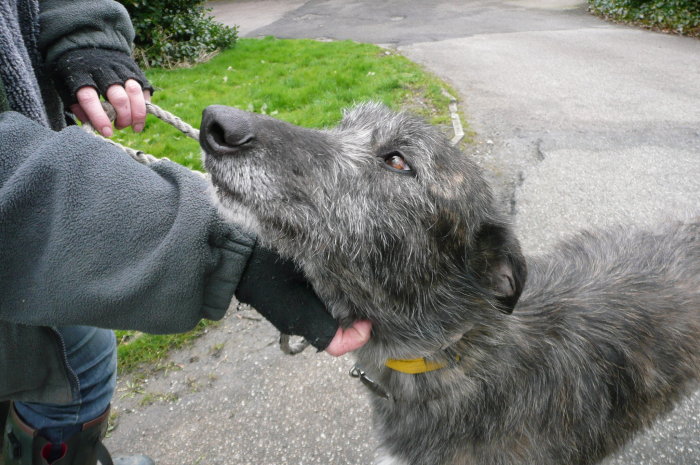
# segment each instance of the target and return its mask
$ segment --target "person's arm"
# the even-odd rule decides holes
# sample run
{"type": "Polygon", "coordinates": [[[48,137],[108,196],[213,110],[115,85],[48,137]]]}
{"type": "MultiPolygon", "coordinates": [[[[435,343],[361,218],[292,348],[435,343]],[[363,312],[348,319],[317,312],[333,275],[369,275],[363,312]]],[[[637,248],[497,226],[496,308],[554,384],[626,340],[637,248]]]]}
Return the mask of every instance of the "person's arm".
{"type": "Polygon", "coordinates": [[[207,182],[183,167],[165,160],[146,167],[135,162],[119,150],[75,127],[57,133],[47,129],[14,112],[0,113],[0,291],[0,319],[28,325],[88,325],[113,328],[128,328],[157,333],[186,331],[202,318],[219,319],[224,315],[253,247],[255,239],[222,222],[210,200],[207,182]]]}
{"type": "Polygon", "coordinates": [[[130,56],[135,33],[125,8],[115,0],[40,0],[39,4],[40,34],[38,46],[46,63],[51,64],[61,55],[71,50],[87,48],[118,51],[130,56]]]}
{"type": "Polygon", "coordinates": [[[38,45],[48,71],[52,77],[66,108],[70,109],[81,121],[90,121],[104,136],[109,137],[113,134],[112,125],[100,104],[98,93],[113,105],[116,111],[115,127],[120,129],[131,125],[136,132],[142,131],[146,116],[145,101],[150,99],[153,89],[143,73],[131,57],[131,48],[134,37],[134,30],[125,8],[114,0],[42,0],[40,4],[40,35],[38,45]]]}

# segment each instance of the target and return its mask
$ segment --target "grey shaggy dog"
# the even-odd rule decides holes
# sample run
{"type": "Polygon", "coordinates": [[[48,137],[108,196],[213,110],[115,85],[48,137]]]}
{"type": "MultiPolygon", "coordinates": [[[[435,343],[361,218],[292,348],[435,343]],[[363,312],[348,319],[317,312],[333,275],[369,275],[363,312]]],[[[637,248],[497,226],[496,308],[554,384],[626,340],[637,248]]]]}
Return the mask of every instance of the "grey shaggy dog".
{"type": "Polygon", "coordinates": [[[384,465],[505,464],[594,464],[613,451],[698,386],[700,371],[700,220],[670,225],[656,231],[633,231],[627,228],[582,233],[557,246],[549,255],[529,259],[527,265],[507,222],[496,209],[491,192],[476,166],[433,127],[405,113],[395,113],[378,104],[364,104],[347,112],[337,128],[315,131],[228,107],[212,106],[204,111],[201,142],[206,155],[205,163],[223,207],[255,230],[266,244],[297,261],[335,317],[345,324],[365,318],[374,322],[372,340],[356,353],[358,365],[390,398],[372,397],[384,465]],[[384,366],[387,359],[423,358],[446,366],[421,374],[404,374],[384,366]]]}

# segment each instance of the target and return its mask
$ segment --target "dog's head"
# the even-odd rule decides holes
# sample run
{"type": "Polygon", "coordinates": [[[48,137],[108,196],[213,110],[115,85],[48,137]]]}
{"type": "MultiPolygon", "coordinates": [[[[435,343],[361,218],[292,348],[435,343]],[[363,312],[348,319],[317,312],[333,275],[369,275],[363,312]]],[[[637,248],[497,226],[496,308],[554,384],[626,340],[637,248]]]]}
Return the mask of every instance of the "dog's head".
{"type": "Polygon", "coordinates": [[[427,354],[443,347],[474,324],[485,323],[512,311],[525,281],[525,265],[517,242],[493,205],[492,196],[477,167],[439,132],[421,120],[404,113],[396,113],[379,104],[363,104],[347,112],[338,127],[327,130],[305,129],[268,117],[221,106],[208,107],[204,112],[200,141],[205,153],[205,164],[223,207],[238,216],[246,216],[264,243],[298,262],[336,318],[346,323],[356,319],[370,319],[374,324],[373,344],[383,348],[387,356],[402,357],[427,354]]]}

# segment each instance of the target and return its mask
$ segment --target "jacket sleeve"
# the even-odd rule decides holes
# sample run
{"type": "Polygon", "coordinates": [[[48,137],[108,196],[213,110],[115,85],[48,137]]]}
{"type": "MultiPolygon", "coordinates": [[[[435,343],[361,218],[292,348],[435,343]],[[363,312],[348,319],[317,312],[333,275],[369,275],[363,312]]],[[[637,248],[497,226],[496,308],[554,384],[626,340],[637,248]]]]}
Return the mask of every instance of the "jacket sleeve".
{"type": "Polygon", "coordinates": [[[51,64],[61,55],[68,51],[80,48],[96,48],[120,51],[130,55],[135,32],[125,7],[113,0],[40,0],[40,34],[38,44],[46,63],[51,64]]]}
{"type": "Polygon", "coordinates": [[[155,333],[178,332],[190,329],[202,318],[219,319],[224,315],[253,248],[254,238],[223,222],[212,203],[208,183],[182,166],[164,160],[144,167],[118,149],[76,127],[57,132],[45,128],[15,112],[0,113],[0,319],[21,324],[46,326],[85,325],[119,329],[135,329],[155,333]]]}

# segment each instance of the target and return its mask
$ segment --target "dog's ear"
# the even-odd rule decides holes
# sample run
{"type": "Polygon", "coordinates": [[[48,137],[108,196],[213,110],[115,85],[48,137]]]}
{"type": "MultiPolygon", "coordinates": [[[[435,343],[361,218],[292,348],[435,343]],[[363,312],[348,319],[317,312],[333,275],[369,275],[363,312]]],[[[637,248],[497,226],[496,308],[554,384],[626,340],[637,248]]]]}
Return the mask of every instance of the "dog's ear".
{"type": "Polygon", "coordinates": [[[526,263],[521,251],[519,243],[505,224],[484,224],[477,233],[475,239],[475,251],[472,255],[473,259],[470,264],[475,272],[481,285],[492,291],[494,295],[500,304],[500,309],[503,313],[511,314],[519,298],[525,283],[527,275],[526,263]]]}

